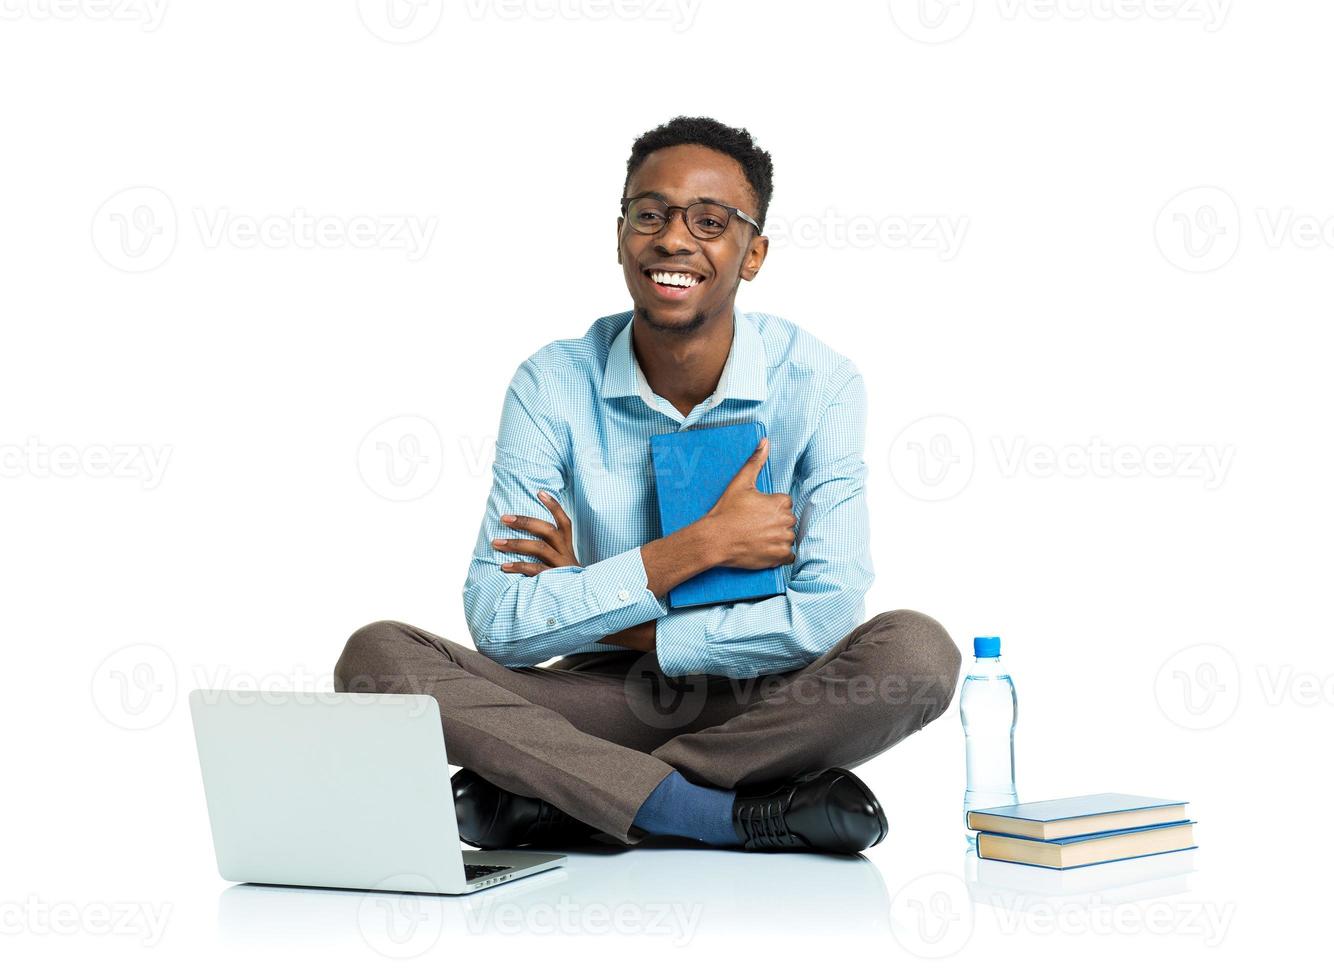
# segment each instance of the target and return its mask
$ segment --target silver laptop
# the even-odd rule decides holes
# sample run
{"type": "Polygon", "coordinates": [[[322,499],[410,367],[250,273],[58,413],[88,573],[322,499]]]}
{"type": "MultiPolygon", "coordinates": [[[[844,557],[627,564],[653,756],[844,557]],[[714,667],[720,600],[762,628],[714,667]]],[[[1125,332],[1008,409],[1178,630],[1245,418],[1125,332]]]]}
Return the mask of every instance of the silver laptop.
{"type": "Polygon", "coordinates": [[[464,851],[459,841],[439,706],[431,695],[194,690],[189,699],[218,867],[223,879],[239,882],[449,894],[468,893],[565,865],[565,855],[519,851],[464,851]]]}

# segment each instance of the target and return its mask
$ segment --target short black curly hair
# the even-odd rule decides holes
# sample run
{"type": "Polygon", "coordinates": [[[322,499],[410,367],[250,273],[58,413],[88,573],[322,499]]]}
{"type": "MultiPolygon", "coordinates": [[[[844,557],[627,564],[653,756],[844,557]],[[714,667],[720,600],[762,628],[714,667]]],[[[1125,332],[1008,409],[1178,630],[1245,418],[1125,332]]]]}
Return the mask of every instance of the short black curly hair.
{"type": "Polygon", "coordinates": [[[630,178],[648,155],[658,150],[680,145],[702,145],[736,159],[754,192],[758,203],[758,213],[754,215],[762,232],[773,190],[773,169],[770,155],[757,145],[748,131],[728,126],[711,117],[675,116],[668,122],[642,134],[635,140],[628,160],[623,196],[627,193],[630,178]]]}

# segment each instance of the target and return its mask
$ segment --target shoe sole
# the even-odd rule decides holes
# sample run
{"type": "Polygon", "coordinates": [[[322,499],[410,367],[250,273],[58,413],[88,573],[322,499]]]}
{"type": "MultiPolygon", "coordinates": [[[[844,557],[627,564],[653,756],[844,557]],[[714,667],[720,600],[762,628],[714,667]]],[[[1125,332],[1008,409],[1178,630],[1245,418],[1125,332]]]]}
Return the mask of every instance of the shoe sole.
{"type": "Polygon", "coordinates": [[[851,771],[836,767],[832,771],[838,773],[843,777],[848,779],[861,790],[873,807],[880,829],[879,836],[866,849],[876,846],[886,838],[888,830],[888,823],[887,818],[878,799],[865,783],[851,771]]]}

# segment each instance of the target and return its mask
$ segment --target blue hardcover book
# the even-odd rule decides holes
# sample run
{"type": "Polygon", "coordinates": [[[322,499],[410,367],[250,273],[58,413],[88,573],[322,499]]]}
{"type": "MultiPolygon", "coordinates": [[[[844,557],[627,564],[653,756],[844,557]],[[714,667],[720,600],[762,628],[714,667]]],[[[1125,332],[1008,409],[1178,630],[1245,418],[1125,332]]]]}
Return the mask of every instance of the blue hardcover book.
{"type": "Polygon", "coordinates": [[[967,819],[969,829],[1043,840],[1052,840],[1084,834],[1151,826],[1184,820],[1186,802],[1124,794],[1105,793],[969,811],[967,819]]]}
{"type": "Polygon", "coordinates": [[[1092,833],[1048,840],[984,832],[978,833],[976,847],[979,858],[1060,870],[1066,870],[1180,851],[1196,849],[1193,833],[1195,821],[1182,820],[1169,823],[1092,833]]]}
{"type": "MultiPolygon", "coordinates": [[[[714,506],[766,433],[763,423],[758,421],[707,428],[691,428],[650,437],[650,442],[662,536],[667,536],[701,518],[714,506]]],[[[785,592],[783,566],[766,569],[743,569],[717,565],[681,583],[669,592],[669,604],[672,609],[771,597],[785,592]]],[[[757,477],[756,488],[763,493],[773,493],[767,458],[757,477]]]]}

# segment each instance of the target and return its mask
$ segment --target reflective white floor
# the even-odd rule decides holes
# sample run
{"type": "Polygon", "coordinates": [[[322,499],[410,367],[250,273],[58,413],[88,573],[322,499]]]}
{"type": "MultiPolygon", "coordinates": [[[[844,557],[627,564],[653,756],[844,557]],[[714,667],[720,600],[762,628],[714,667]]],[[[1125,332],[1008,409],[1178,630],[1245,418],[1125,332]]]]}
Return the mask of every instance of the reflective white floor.
{"type": "Polygon", "coordinates": [[[686,945],[701,937],[783,933],[793,931],[872,935],[889,929],[889,897],[881,874],[867,857],[800,854],[755,854],[699,848],[676,842],[620,850],[598,849],[570,852],[567,866],[468,896],[430,896],[239,885],[223,890],[218,900],[218,936],[222,942],[245,943],[274,938],[277,923],[284,938],[336,939],[353,920],[366,943],[392,956],[400,945],[418,952],[445,936],[540,934],[611,934],[661,937],[673,945],[686,945]]]}
{"type": "Polygon", "coordinates": [[[108,806],[95,813],[65,808],[47,815],[48,844],[7,854],[12,893],[28,904],[7,904],[0,944],[7,959],[52,970],[96,967],[108,976],[179,977],[206,967],[215,975],[361,977],[390,965],[400,975],[433,976],[494,965],[501,955],[507,972],[559,965],[564,976],[609,951],[636,976],[677,974],[706,962],[821,976],[831,968],[940,969],[947,975],[1081,973],[1122,977],[1153,961],[1156,972],[1228,968],[1239,963],[1300,967],[1320,944],[1326,908],[1297,896],[1320,891],[1327,859],[1295,833],[1273,836],[1268,850],[1239,845],[1257,825],[1255,815],[1219,806],[1199,807],[1198,850],[1061,873],[977,861],[954,830],[959,807],[938,785],[954,775],[932,765],[924,744],[879,762],[873,777],[890,809],[891,836],[865,855],[751,854],[660,840],[631,849],[594,848],[571,852],[567,866],[467,897],[229,884],[217,877],[188,746],[162,741],[179,759],[135,784],[161,801],[162,809],[108,806]],[[904,784],[917,785],[921,801],[893,791],[904,784]],[[185,792],[160,774],[174,773],[185,792]]]}
{"type": "Polygon", "coordinates": [[[750,854],[697,847],[675,841],[655,841],[630,850],[592,848],[570,853],[568,866],[469,896],[443,896],[243,885],[222,888],[217,901],[217,940],[223,945],[305,944],[336,945],[352,936],[384,956],[407,959],[476,936],[648,936],[677,948],[708,939],[734,940],[747,936],[840,936],[894,942],[914,955],[938,959],[961,951],[972,939],[980,917],[1018,924],[1033,916],[1064,917],[1066,929],[1083,917],[1094,932],[1099,909],[1133,933],[1135,916],[1112,910],[1152,905],[1166,922],[1188,897],[1198,850],[1061,873],[979,860],[960,848],[956,868],[918,875],[892,894],[876,864],[866,856],[795,854],[750,854]]]}

